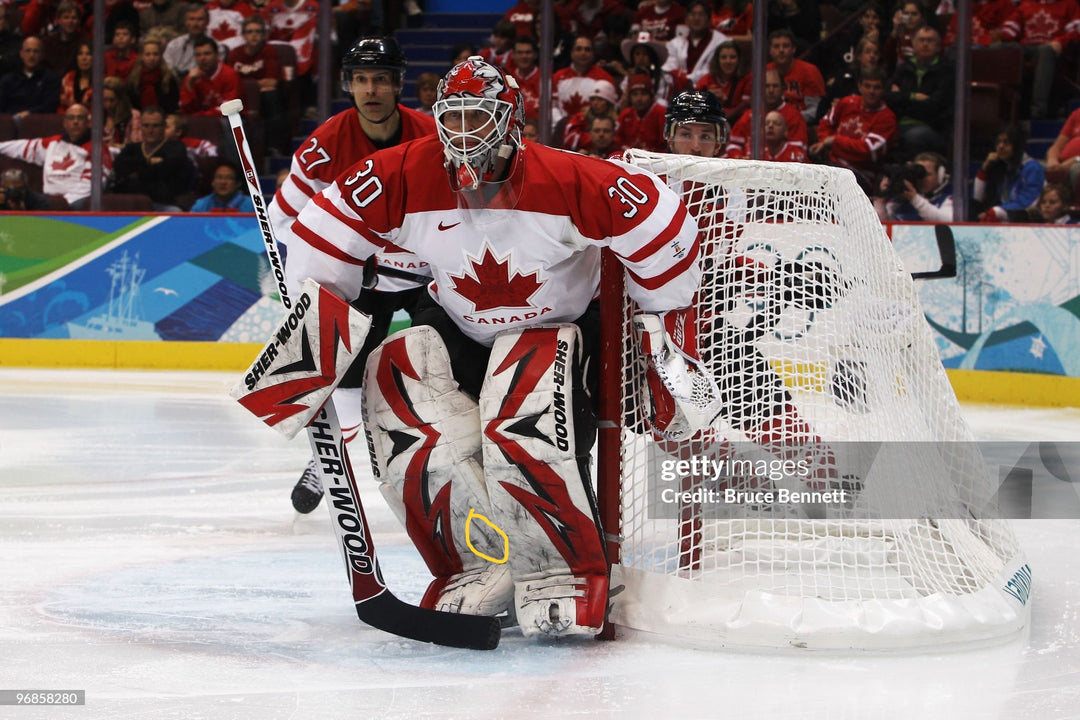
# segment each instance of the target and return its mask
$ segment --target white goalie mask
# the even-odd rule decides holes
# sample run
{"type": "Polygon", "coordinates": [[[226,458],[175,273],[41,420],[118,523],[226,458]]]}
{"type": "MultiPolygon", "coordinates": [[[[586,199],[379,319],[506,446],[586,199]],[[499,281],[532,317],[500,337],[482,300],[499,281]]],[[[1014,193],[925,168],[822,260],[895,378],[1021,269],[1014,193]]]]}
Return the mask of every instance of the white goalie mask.
{"type": "Polygon", "coordinates": [[[503,184],[515,174],[522,155],[520,131],[524,121],[523,105],[516,81],[479,57],[473,56],[452,68],[440,83],[433,111],[439,136],[444,146],[445,164],[453,190],[467,193],[479,191],[483,185],[503,184]]]}

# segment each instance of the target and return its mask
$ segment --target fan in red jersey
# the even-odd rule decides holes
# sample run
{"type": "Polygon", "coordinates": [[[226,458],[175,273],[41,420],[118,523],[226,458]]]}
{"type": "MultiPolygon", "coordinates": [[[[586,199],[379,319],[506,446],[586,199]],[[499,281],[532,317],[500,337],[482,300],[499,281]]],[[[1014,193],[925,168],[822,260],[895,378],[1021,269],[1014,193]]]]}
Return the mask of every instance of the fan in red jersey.
{"type": "MultiPolygon", "coordinates": [[[[290,227],[302,208],[346,169],[377,150],[435,133],[432,117],[399,105],[407,59],[392,37],[367,37],[358,39],[342,59],[342,88],[354,98],[355,106],[332,117],[313,132],[300,146],[293,156],[289,174],[279,186],[268,211],[278,241],[290,248],[295,241],[290,227]]],[[[365,290],[353,304],[371,317],[372,322],[367,341],[351,371],[345,377],[334,395],[344,428],[355,432],[359,422],[359,386],[366,357],[387,334],[396,310],[410,312],[423,292],[424,281],[415,277],[428,275],[426,267],[414,256],[392,247],[379,249],[377,265],[382,269],[375,286],[365,290]]],[[[304,470],[292,493],[292,502],[297,512],[310,513],[319,503],[324,492],[313,460],[304,470]]]]}
{"type": "Polygon", "coordinates": [[[364,380],[363,414],[374,475],[434,577],[421,605],[467,614],[515,615],[525,635],[593,635],[603,627],[608,587],[607,566],[589,473],[595,427],[601,248],[609,247],[626,268],[628,291],[642,309],[643,346],[656,377],[654,429],[676,439],[706,424],[718,410],[708,400],[715,387],[696,359],[693,321],[687,311],[700,279],[697,226],[678,197],[657,176],[619,161],[605,161],[521,141],[522,103],[513,79],[477,56],[456,65],[441,82],[434,111],[439,134],[377,152],[348,169],[302,210],[293,229],[298,239],[290,249],[290,283],[306,276],[350,300],[362,292],[365,259],[393,244],[413,253],[430,268],[434,279],[409,328],[389,337],[368,358],[364,380]]]}

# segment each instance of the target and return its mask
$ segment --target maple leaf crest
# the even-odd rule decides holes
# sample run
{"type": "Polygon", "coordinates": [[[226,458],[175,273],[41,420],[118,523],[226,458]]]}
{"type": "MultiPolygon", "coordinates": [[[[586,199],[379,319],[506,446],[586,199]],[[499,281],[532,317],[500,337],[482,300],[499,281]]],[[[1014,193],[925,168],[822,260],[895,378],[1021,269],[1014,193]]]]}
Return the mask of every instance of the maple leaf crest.
{"type": "Polygon", "coordinates": [[[65,171],[71,168],[75,163],[75,159],[69,151],[60,161],[53,162],[52,167],[53,171],[65,171]]]}
{"type": "Polygon", "coordinates": [[[564,109],[569,114],[575,113],[581,110],[585,104],[585,100],[579,92],[575,91],[567,97],[564,103],[564,109]]]}
{"type": "Polygon", "coordinates": [[[864,125],[862,117],[856,115],[847,117],[837,128],[836,134],[842,136],[860,139],[866,138],[867,130],[864,125]]]}
{"type": "Polygon", "coordinates": [[[450,275],[454,290],[472,303],[475,312],[479,312],[504,307],[510,308],[533,307],[530,299],[543,285],[539,280],[536,272],[522,274],[515,269],[511,274],[510,265],[510,254],[501,259],[496,257],[490,247],[486,246],[482,258],[478,261],[470,256],[471,272],[467,270],[460,276],[450,275]]]}
{"type": "Polygon", "coordinates": [[[229,39],[238,35],[236,28],[226,19],[222,19],[215,27],[210,30],[211,36],[216,39],[219,40],[229,39]]]}
{"type": "Polygon", "coordinates": [[[489,66],[474,67],[470,64],[456,66],[447,79],[445,97],[465,96],[491,97],[500,93],[504,90],[499,73],[489,66]]]}
{"type": "Polygon", "coordinates": [[[1050,13],[1045,10],[1040,9],[1034,13],[1024,25],[1024,29],[1029,41],[1045,44],[1050,42],[1052,38],[1058,31],[1059,26],[1057,21],[1050,13]]]}

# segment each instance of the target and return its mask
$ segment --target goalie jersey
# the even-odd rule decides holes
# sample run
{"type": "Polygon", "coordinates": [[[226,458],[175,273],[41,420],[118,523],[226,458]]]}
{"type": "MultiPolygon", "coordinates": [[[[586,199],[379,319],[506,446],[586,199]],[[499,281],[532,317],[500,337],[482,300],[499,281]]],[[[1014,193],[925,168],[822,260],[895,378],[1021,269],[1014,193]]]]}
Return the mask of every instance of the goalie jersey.
{"type": "Polygon", "coordinates": [[[519,165],[501,193],[517,187],[511,202],[498,209],[498,195],[485,210],[473,211],[459,208],[459,196],[451,189],[443,165],[443,145],[435,135],[378,152],[354,165],[303,209],[292,229],[299,241],[290,252],[298,270],[289,277],[311,277],[351,301],[362,289],[362,264],[373,253],[395,245],[414,254],[431,268],[434,280],[428,290],[466,335],[488,347],[501,330],[544,322],[568,322],[577,319],[600,293],[600,250],[608,245],[627,268],[627,288],[643,311],[658,312],[690,306],[699,281],[697,224],[677,195],[653,174],[618,161],[605,161],[529,143],[519,148],[519,165]]]}

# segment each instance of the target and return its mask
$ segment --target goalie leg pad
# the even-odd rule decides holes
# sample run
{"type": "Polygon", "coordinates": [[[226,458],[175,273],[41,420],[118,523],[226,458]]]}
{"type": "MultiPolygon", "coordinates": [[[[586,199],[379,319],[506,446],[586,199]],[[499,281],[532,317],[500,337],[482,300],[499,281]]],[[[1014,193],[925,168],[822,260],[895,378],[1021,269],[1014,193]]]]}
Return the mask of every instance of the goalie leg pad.
{"type": "Polygon", "coordinates": [[[374,476],[435,578],[425,598],[425,606],[470,614],[497,614],[508,608],[512,591],[508,569],[481,557],[477,552],[497,558],[504,554],[504,540],[492,528],[473,521],[467,536],[466,525],[473,513],[487,516],[490,512],[480,459],[480,423],[477,403],[460,390],[451,373],[449,357],[439,336],[431,327],[415,327],[401,331],[381,344],[370,356],[365,370],[363,411],[365,430],[374,476]]]}
{"type": "Polygon", "coordinates": [[[515,609],[524,635],[596,634],[602,628],[606,606],[608,581],[607,566],[589,472],[589,451],[596,431],[583,385],[581,335],[577,325],[552,324],[505,332],[495,339],[480,397],[485,478],[493,512],[492,520],[510,537],[509,564],[515,587],[515,609]]]}

